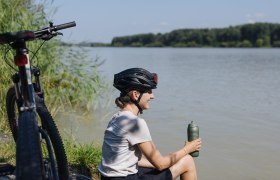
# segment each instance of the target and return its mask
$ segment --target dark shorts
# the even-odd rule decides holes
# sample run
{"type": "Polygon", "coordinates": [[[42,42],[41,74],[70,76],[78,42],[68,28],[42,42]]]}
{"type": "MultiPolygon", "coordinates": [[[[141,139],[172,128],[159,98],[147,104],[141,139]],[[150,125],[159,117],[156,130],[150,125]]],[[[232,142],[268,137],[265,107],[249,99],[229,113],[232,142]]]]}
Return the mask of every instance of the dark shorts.
{"type": "Polygon", "coordinates": [[[101,180],[172,180],[172,175],[169,169],[167,169],[160,171],[156,169],[152,168],[146,168],[140,167],[138,168],[138,172],[137,174],[129,175],[125,177],[105,177],[101,176],[101,180]]]}

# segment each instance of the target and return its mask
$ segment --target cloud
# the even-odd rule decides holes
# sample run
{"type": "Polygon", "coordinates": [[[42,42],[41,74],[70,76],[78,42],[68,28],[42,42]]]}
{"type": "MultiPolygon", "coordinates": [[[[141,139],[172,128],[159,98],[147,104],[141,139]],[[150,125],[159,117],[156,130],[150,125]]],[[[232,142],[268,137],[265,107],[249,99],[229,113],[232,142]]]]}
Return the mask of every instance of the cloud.
{"type": "Polygon", "coordinates": [[[245,17],[247,20],[247,22],[251,23],[255,23],[255,22],[263,20],[266,16],[264,13],[259,12],[257,13],[252,13],[254,14],[249,13],[245,15],[245,17]]]}

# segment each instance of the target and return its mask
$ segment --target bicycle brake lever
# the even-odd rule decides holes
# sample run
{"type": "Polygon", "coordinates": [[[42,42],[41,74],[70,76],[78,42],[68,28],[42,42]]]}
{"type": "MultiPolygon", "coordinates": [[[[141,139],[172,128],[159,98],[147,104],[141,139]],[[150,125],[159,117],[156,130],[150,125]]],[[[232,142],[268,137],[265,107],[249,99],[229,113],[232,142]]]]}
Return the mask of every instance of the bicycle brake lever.
{"type": "Polygon", "coordinates": [[[62,35],[63,37],[63,33],[59,32],[52,32],[51,34],[47,34],[43,35],[40,39],[45,40],[49,40],[54,37],[58,35],[62,35]]]}
{"type": "Polygon", "coordinates": [[[46,34],[41,37],[40,38],[40,39],[45,40],[49,40],[55,36],[56,35],[50,34],[46,34]]]}

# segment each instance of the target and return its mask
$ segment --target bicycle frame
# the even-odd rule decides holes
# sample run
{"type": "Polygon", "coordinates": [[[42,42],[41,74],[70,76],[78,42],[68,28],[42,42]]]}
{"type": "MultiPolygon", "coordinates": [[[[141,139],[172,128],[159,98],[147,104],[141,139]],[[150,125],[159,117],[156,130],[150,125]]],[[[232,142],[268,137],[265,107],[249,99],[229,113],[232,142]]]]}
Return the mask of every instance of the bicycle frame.
{"type": "Polygon", "coordinates": [[[33,85],[32,80],[32,75],[31,68],[28,51],[25,40],[19,40],[15,42],[14,42],[12,46],[16,51],[16,55],[14,59],[15,65],[17,65],[19,70],[12,78],[15,85],[17,97],[20,102],[22,99],[22,107],[20,107],[20,111],[28,111],[32,110],[35,111],[36,109],[35,98],[33,85]]]}

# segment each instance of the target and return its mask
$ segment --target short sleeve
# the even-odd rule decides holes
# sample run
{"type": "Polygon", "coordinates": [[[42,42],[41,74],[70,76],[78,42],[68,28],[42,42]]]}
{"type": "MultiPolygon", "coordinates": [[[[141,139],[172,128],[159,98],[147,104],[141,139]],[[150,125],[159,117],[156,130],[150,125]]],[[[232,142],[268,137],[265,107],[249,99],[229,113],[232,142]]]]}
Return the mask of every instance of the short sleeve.
{"type": "Polygon", "coordinates": [[[136,144],[138,144],[144,142],[151,141],[152,139],[150,133],[150,132],[146,123],[144,119],[139,118],[135,119],[134,119],[132,123],[133,125],[133,129],[132,127],[128,133],[128,140],[132,146],[136,144]]]}

